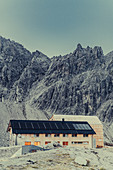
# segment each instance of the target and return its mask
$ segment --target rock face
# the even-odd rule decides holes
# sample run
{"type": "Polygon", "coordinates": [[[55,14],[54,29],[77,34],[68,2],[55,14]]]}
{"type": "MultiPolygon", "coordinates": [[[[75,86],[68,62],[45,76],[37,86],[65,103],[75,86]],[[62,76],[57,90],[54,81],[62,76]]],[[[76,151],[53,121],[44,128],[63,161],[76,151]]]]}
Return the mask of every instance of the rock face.
{"type": "Polygon", "coordinates": [[[102,50],[100,47],[96,47],[93,49],[87,47],[87,49],[83,49],[80,45],[78,45],[76,50],[71,54],[61,57],[62,56],[54,58],[53,58],[50,66],[45,78],[44,83],[47,88],[48,86],[48,88],[43,94],[39,96],[38,101],[37,99],[38,107],[41,109],[46,109],[52,110],[53,113],[76,114],[95,114],[100,103],[100,101],[96,101],[96,96],[97,98],[98,93],[100,93],[101,84],[101,80],[104,76],[103,71],[97,70],[99,69],[103,70],[105,67],[102,50]]]}
{"type": "Polygon", "coordinates": [[[21,102],[25,100],[25,97],[29,94],[29,90],[31,89],[34,82],[37,82],[37,84],[42,80],[47,71],[49,67],[49,65],[51,61],[49,58],[40,52],[38,51],[37,51],[32,54],[32,59],[28,64],[20,76],[19,80],[15,82],[14,89],[12,93],[10,95],[10,99],[13,100],[15,99],[17,102],[21,102]]]}
{"type": "MultiPolygon", "coordinates": [[[[41,119],[45,119],[50,118],[52,114],[73,114],[92,115],[96,115],[104,122],[106,127],[113,127],[113,52],[111,52],[105,56],[104,55],[101,47],[97,47],[92,48],[88,46],[87,48],[83,48],[79,43],[74,52],[63,56],[57,56],[50,59],[45,55],[38,51],[31,53],[27,50],[21,45],[13,41],[8,40],[0,36],[0,94],[1,118],[1,122],[4,122],[0,128],[5,126],[5,129],[10,118],[41,119]]],[[[113,140],[113,133],[108,132],[110,133],[110,138],[106,133],[106,138],[109,138],[111,143],[113,140]]]]}
{"type": "Polygon", "coordinates": [[[13,41],[7,40],[1,37],[0,38],[0,99],[4,98],[10,91],[16,81],[19,80],[20,76],[23,72],[25,68],[28,64],[32,58],[31,53],[27,50],[21,45],[13,41]]]}
{"type": "Polygon", "coordinates": [[[94,115],[98,115],[101,120],[105,122],[112,122],[113,115],[112,112],[112,92],[113,88],[112,81],[112,72],[111,74],[112,66],[112,57],[108,62],[107,59],[108,56],[104,56],[101,47],[96,47],[92,48],[88,47],[86,49],[82,48],[80,44],[79,44],[74,52],[70,54],[64,56],[54,57],[51,59],[51,63],[47,72],[43,80],[43,89],[44,90],[40,91],[42,84],[36,85],[34,86],[38,92],[34,93],[34,88],[30,93],[32,97],[30,103],[34,106],[42,110],[47,111],[51,113],[62,114],[73,114],[94,115]]]}

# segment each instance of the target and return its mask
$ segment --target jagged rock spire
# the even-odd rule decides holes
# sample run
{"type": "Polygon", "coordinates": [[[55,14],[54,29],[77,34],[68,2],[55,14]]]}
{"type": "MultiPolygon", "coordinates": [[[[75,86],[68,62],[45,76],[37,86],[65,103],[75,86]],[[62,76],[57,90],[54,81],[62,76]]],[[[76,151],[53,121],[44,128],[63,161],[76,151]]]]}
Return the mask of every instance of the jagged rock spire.
{"type": "Polygon", "coordinates": [[[82,48],[82,46],[79,42],[77,45],[77,50],[83,49],[82,48]]]}

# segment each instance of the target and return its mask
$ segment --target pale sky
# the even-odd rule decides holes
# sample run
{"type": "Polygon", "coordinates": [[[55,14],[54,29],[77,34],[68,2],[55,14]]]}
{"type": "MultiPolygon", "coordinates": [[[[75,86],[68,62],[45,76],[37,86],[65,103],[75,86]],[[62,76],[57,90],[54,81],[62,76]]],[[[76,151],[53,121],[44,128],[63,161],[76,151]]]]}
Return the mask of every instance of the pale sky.
{"type": "Polygon", "coordinates": [[[95,46],[101,46],[105,54],[113,50],[113,0],[0,0],[0,35],[20,43],[26,48],[32,52],[38,50],[50,57],[58,55],[64,55],[68,53],[73,52],[76,48],[77,44],[80,43],[84,48],[88,46],[94,47],[95,46]]]}

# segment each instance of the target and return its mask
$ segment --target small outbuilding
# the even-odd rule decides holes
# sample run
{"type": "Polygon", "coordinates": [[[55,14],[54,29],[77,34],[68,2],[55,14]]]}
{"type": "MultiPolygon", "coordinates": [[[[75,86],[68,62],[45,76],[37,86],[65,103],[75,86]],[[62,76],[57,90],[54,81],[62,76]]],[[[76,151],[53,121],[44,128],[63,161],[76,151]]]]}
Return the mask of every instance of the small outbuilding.
{"type": "Polygon", "coordinates": [[[46,144],[55,142],[59,143],[64,146],[76,146],[87,147],[91,148],[94,147],[94,143],[93,136],[96,134],[92,127],[91,127],[87,121],[65,121],[63,118],[62,122],[60,119],[59,121],[57,120],[54,121],[48,120],[10,120],[7,130],[10,134],[10,145],[46,145],[46,144]]]}

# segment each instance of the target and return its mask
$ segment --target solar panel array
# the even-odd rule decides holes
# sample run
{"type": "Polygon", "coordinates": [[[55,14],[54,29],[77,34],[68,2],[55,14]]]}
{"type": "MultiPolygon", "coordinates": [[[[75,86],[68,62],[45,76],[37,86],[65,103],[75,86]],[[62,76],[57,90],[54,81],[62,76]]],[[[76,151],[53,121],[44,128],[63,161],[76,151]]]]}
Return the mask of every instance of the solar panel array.
{"type": "Polygon", "coordinates": [[[91,127],[87,124],[73,124],[73,126],[74,126],[76,130],[91,130],[91,127]]]}
{"type": "Polygon", "coordinates": [[[92,129],[88,123],[86,122],[77,122],[61,121],[28,121],[24,120],[26,121],[22,120],[24,121],[20,120],[11,120],[11,125],[13,129],[20,130],[92,130],[92,129]]]}

